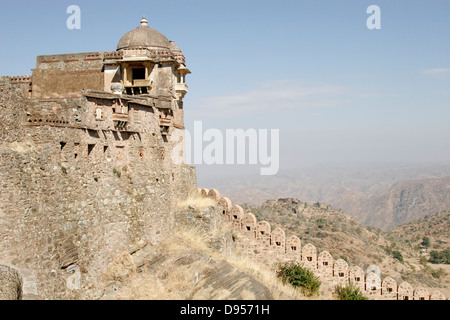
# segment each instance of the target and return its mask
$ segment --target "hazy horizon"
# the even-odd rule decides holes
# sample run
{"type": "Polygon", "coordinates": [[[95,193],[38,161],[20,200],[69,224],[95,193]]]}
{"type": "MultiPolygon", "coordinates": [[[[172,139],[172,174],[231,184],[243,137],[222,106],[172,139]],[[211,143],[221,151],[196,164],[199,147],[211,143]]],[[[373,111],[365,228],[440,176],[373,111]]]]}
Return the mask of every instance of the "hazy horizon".
{"type": "MultiPolygon", "coordinates": [[[[253,179],[256,181],[268,181],[273,178],[290,176],[292,174],[304,174],[308,175],[321,169],[324,174],[333,170],[356,171],[365,169],[383,171],[387,172],[393,170],[397,170],[397,174],[402,171],[406,176],[408,172],[428,172],[433,171],[433,167],[441,169],[436,171],[436,176],[441,177],[450,176],[450,161],[422,162],[374,162],[368,161],[366,162],[328,162],[304,164],[292,167],[283,167],[276,176],[260,176],[258,166],[243,165],[239,166],[229,166],[228,170],[225,171],[226,165],[221,166],[217,165],[208,166],[208,165],[195,166],[197,171],[197,176],[199,187],[211,188],[223,181],[232,181],[241,178],[253,179]],[[448,173],[442,172],[444,168],[448,169],[448,173]]],[[[402,175],[393,176],[393,180],[398,181],[407,181],[410,179],[402,178],[402,175]]]]}

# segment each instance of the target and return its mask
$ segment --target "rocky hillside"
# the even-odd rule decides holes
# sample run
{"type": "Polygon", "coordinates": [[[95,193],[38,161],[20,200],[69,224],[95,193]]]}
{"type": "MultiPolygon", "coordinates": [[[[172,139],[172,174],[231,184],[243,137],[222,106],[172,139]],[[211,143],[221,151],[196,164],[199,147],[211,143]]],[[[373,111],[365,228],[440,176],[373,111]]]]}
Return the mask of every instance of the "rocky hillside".
{"type": "Polygon", "coordinates": [[[450,211],[445,212],[440,212],[430,216],[401,225],[390,231],[387,235],[391,241],[398,243],[402,243],[404,248],[408,247],[417,257],[424,253],[428,255],[431,250],[437,250],[442,251],[450,248],[450,211]],[[428,238],[429,239],[424,241],[424,238],[428,238]]]}
{"type": "Polygon", "coordinates": [[[401,225],[386,233],[385,237],[395,244],[396,249],[401,251],[404,257],[405,263],[411,266],[412,270],[409,274],[405,274],[404,277],[408,281],[418,281],[431,286],[436,285],[437,282],[444,287],[440,289],[446,296],[450,296],[450,251],[450,212],[440,212],[430,216],[401,225]],[[437,253],[440,257],[440,259],[433,258],[433,253],[437,253]],[[436,260],[442,260],[437,264],[436,260]]]}
{"type": "Polygon", "coordinates": [[[385,252],[381,247],[392,245],[382,235],[380,230],[365,227],[354,218],[339,210],[333,208],[329,205],[319,203],[311,204],[292,198],[283,198],[276,200],[268,200],[258,207],[243,205],[244,211],[253,212],[259,221],[266,220],[274,227],[280,227],[290,234],[297,235],[301,239],[302,244],[311,243],[317,247],[318,251],[327,250],[337,259],[342,258],[352,265],[358,265],[364,269],[373,264],[379,264],[383,262],[401,267],[395,260],[387,256],[385,252]]]}
{"type": "Polygon", "coordinates": [[[389,190],[370,197],[360,202],[360,206],[356,202],[352,209],[352,204],[348,203],[349,210],[365,224],[389,230],[401,224],[419,219],[431,214],[441,211],[450,210],[450,176],[438,179],[429,179],[403,182],[394,184],[389,190]]]}

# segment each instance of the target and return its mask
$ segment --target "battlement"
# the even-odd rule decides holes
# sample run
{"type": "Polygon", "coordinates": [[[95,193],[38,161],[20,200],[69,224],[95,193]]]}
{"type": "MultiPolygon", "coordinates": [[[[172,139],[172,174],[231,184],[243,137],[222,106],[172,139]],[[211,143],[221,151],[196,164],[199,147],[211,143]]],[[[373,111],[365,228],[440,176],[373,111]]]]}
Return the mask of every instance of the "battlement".
{"type": "Polygon", "coordinates": [[[8,79],[11,83],[12,84],[18,86],[26,96],[31,97],[32,93],[32,76],[30,75],[22,75],[18,76],[5,76],[4,78],[8,79]]]}
{"type": "MultiPolygon", "coordinates": [[[[56,54],[54,55],[45,55],[37,56],[36,61],[36,69],[57,68],[61,69],[68,68],[72,68],[71,64],[76,62],[91,61],[102,61],[110,52],[87,52],[85,53],[56,54]],[[58,66],[54,66],[55,63],[58,66]]],[[[74,66],[72,67],[79,68],[89,68],[90,64],[84,64],[80,65],[74,66]]]]}
{"type": "Polygon", "coordinates": [[[284,230],[277,228],[273,229],[267,221],[257,221],[256,217],[250,212],[245,212],[241,206],[232,204],[229,198],[221,196],[218,190],[214,189],[199,188],[198,191],[202,197],[209,197],[214,199],[223,210],[223,216],[225,220],[231,223],[233,230],[237,235],[236,240],[237,246],[243,254],[275,271],[277,264],[292,261],[298,261],[315,273],[321,281],[329,286],[345,285],[351,283],[362,290],[370,299],[379,300],[444,300],[448,299],[438,290],[431,294],[428,290],[422,287],[413,288],[408,282],[404,281],[399,284],[391,277],[380,278],[380,270],[370,270],[366,272],[357,266],[351,266],[343,259],[336,259],[326,250],[319,253],[317,249],[313,244],[307,243],[302,247],[301,239],[294,235],[287,236],[284,230]]]}
{"type": "Polygon", "coordinates": [[[30,75],[23,75],[19,76],[7,76],[8,80],[9,78],[12,84],[23,83],[30,83],[31,81],[32,76],[30,75]]]}

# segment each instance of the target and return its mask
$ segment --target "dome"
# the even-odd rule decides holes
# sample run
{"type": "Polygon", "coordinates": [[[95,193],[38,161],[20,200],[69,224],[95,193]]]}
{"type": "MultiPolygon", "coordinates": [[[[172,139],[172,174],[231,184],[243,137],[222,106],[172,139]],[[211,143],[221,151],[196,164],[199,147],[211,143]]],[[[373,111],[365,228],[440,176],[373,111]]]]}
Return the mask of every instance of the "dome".
{"type": "Polygon", "coordinates": [[[161,33],[147,25],[147,21],[144,16],[141,21],[141,25],[135,29],[125,34],[120,40],[118,44],[117,49],[118,50],[129,48],[139,48],[156,47],[169,48],[170,44],[169,40],[161,33]]]}

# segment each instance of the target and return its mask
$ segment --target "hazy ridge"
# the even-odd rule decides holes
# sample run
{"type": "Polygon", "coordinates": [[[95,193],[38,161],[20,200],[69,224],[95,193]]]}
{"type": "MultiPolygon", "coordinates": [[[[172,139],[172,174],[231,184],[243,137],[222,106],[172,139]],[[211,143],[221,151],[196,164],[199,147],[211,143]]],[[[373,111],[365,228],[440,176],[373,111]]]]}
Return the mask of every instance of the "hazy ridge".
{"type": "Polygon", "coordinates": [[[256,206],[261,204],[266,200],[285,197],[297,198],[307,202],[321,202],[329,204],[344,211],[366,225],[378,227],[386,230],[391,229],[401,224],[441,211],[450,210],[450,163],[440,163],[438,164],[376,164],[320,166],[283,170],[277,176],[247,176],[205,180],[199,179],[202,186],[218,189],[235,203],[244,203],[256,206]]]}

